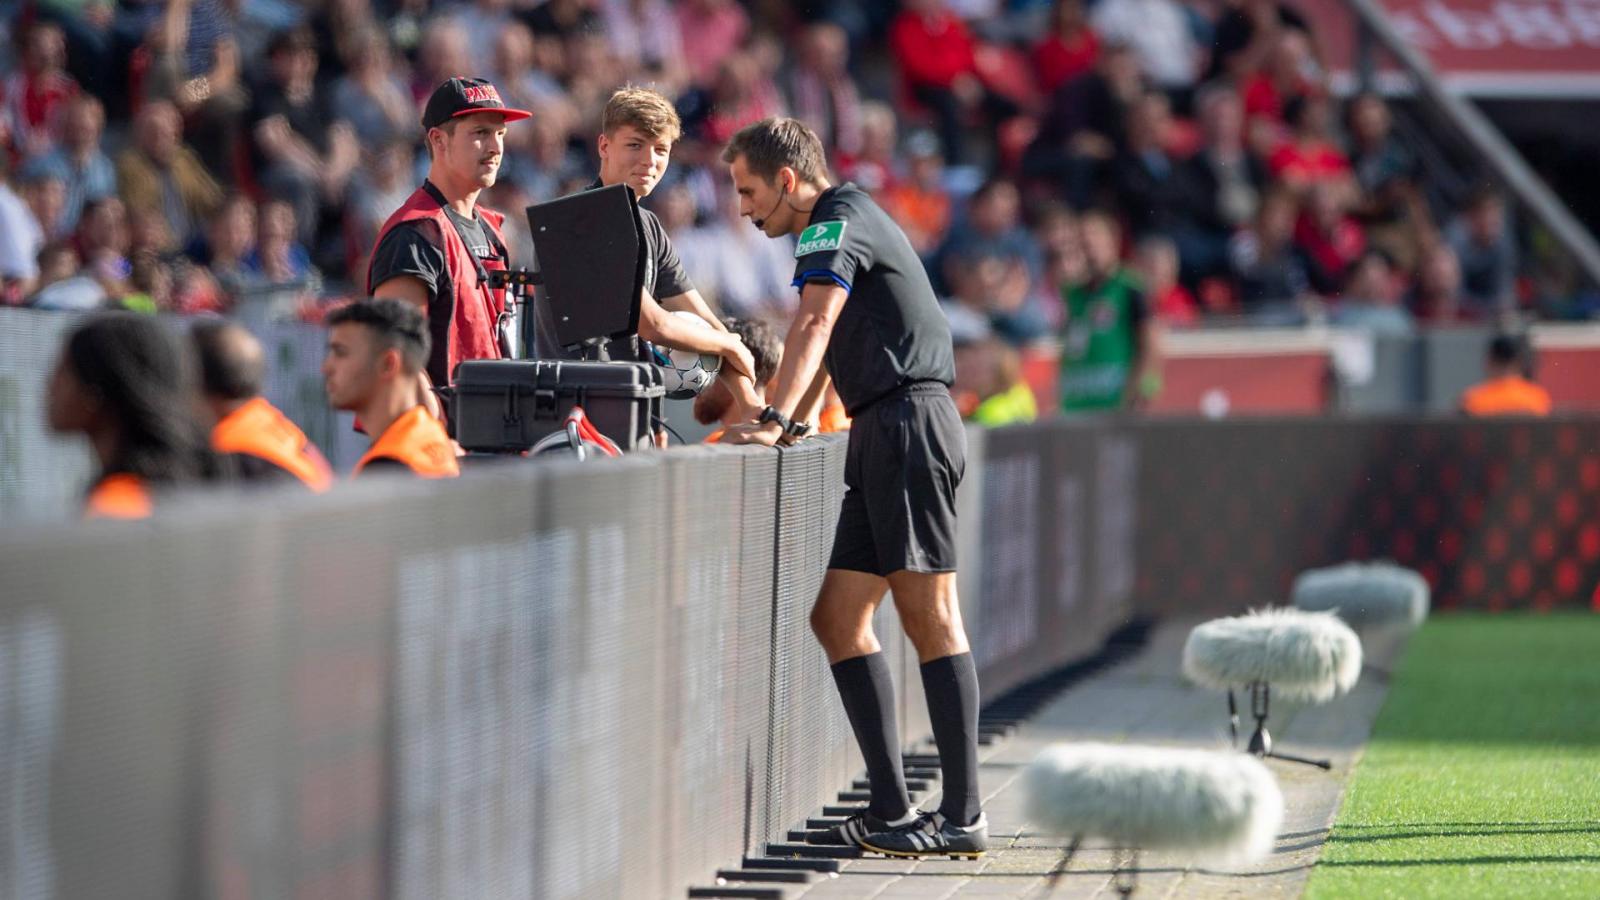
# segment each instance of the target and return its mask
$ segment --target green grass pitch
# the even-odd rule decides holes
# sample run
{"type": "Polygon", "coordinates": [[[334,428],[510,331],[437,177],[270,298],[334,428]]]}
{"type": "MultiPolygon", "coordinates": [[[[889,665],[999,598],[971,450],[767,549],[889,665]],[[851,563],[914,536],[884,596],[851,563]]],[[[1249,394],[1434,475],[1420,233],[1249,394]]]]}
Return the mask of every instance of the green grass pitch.
{"type": "Polygon", "coordinates": [[[1600,614],[1521,615],[1442,614],[1430,620],[1410,642],[1322,858],[1307,886],[1308,900],[1336,898],[1600,898],[1600,614]]]}

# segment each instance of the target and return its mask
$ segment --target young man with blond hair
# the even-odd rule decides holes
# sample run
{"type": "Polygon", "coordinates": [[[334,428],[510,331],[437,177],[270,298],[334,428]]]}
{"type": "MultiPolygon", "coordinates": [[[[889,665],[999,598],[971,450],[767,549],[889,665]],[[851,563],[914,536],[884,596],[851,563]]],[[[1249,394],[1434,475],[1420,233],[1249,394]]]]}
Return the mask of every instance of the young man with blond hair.
{"type": "MultiPolygon", "coordinates": [[[[755,371],[749,350],[721,323],[691,282],[661,222],[654,213],[641,207],[639,211],[646,248],[645,274],[637,336],[664,346],[723,357],[723,377],[743,405],[756,404],[750,380],[755,371]],[[671,313],[682,310],[694,313],[711,327],[702,329],[671,313]]],[[[626,183],[641,201],[657,188],[669,165],[672,146],[681,135],[681,122],[670,100],[656,90],[628,85],[614,92],[604,108],[597,150],[601,162],[599,175],[588,190],[626,183]]],[[[537,350],[541,358],[573,357],[574,353],[555,344],[554,317],[541,296],[538,308],[537,350]]],[[[635,338],[613,343],[608,352],[613,359],[632,360],[640,358],[635,338]]]]}

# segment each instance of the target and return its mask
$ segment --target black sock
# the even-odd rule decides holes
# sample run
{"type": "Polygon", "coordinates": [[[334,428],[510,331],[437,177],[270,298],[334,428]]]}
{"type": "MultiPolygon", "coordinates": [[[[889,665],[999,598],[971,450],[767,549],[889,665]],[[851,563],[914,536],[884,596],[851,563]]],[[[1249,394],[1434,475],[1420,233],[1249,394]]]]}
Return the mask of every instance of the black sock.
{"type": "Polygon", "coordinates": [[[976,671],[971,652],[928,661],[920,668],[934,736],[939,752],[943,779],[940,812],[946,819],[963,826],[972,824],[982,812],[978,787],[977,732],[979,689],[976,671]]]}
{"type": "Polygon", "coordinates": [[[866,765],[871,794],[869,809],[871,814],[886,821],[894,821],[904,816],[909,810],[900,751],[892,676],[884,654],[878,652],[834,663],[831,667],[842,701],[866,765]]]}

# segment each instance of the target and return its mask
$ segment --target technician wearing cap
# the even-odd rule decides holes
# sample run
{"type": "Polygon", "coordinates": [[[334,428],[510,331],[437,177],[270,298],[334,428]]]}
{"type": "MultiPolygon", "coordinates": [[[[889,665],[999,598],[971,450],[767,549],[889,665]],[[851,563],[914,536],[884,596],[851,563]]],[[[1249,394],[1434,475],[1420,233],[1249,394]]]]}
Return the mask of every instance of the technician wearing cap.
{"type": "Polygon", "coordinates": [[[448,383],[462,360],[505,358],[511,329],[504,291],[489,287],[490,271],[510,269],[510,259],[501,230],[504,215],[477,205],[478,193],[494,184],[502,161],[507,123],[530,117],[528,111],[506,108],[494,86],[484,79],[457,77],[442,83],[429,98],[422,119],[431,165],[425,182],[383,225],[369,264],[367,290],[372,296],[410,302],[425,311],[432,348],[425,371],[430,386],[448,383]]]}

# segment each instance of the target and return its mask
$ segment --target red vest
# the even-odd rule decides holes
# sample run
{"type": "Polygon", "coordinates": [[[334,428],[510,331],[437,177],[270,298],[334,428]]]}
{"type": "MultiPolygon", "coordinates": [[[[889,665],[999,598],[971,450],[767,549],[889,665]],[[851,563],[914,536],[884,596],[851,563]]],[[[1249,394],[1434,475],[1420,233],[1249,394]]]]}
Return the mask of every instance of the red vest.
{"type": "MultiPolygon", "coordinates": [[[[415,191],[408,199],[383,225],[374,248],[400,223],[426,220],[432,223],[430,238],[443,252],[454,296],[435,300],[449,304],[445,310],[429,309],[430,329],[436,345],[427,370],[437,385],[442,385],[452,378],[457,365],[464,360],[502,358],[496,326],[504,308],[504,290],[491,290],[481,279],[476,261],[438,201],[423,187],[415,191]],[[448,311],[448,327],[442,332],[436,323],[444,321],[448,311]],[[442,372],[436,364],[443,361],[442,372]]],[[[504,215],[479,205],[480,220],[487,224],[491,239],[499,247],[506,247],[501,228],[504,215]]],[[[487,269],[503,269],[505,264],[492,260],[484,260],[487,269]]],[[[367,293],[375,291],[369,262],[367,293]]]]}

